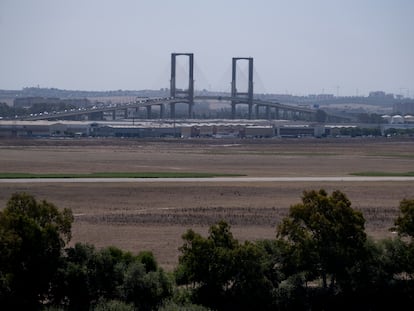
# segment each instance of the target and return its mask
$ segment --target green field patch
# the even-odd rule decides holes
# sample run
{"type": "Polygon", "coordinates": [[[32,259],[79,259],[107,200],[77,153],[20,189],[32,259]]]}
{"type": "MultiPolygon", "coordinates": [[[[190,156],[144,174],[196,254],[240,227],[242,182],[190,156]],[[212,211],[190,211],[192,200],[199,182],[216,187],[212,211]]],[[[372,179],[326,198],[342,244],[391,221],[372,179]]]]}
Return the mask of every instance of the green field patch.
{"type": "Polygon", "coordinates": [[[96,173],[0,173],[0,179],[41,178],[110,178],[200,178],[223,177],[235,177],[246,176],[239,174],[227,174],[213,173],[191,172],[98,172],[96,173]]]}
{"type": "Polygon", "coordinates": [[[369,171],[367,172],[363,172],[351,173],[350,175],[358,176],[373,177],[414,177],[414,172],[387,172],[369,171]]]}

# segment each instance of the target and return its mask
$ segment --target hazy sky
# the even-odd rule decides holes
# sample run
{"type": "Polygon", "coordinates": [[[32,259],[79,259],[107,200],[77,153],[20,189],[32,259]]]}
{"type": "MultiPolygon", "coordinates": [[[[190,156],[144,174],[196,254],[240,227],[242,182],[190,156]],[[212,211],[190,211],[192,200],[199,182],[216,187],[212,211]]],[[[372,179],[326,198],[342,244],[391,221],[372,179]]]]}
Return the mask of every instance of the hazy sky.
{"type": "Polygon", "coordinates": [[[17,89],[33,86],[86,90],[136,90],[169,87],[171,52],[194,53],[196,89],[230,90],[232,57],[253,57],[255,70],[255,91],[271,93],[289,93],[299,95],[322,93],[345,95],[366,95],[371,91],[379,90],[414,97],[414,0],[178,0],[0,0],[0,89],[17,89]]]}

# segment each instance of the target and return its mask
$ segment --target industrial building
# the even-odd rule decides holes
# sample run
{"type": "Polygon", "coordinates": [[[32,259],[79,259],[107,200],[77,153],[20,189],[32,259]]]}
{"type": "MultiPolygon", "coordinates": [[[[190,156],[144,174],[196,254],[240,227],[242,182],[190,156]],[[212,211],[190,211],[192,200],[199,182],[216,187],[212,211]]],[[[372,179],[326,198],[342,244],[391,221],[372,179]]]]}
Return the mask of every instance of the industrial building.
{"type": "Polygon", "coordinates": [[[83,121],[22,121],[0,120],[0,137],[85,137],[89,136],[94,137],[179,137],[187,138],[192,137],[211,137],[220,138],[229,137],[252,138],[269,138],[274,137],[323,136],[324,127],[319,125],[307,125],[286,123],[282,122],[278,123],[265,124],[261,121],[232,120],[226,121],[221,120],[213,121],[196,121],[196,120],[184,122],[167,121],[119,122],[112,121],[112,122],[103,121],[99,122],[83,121]]]}
{"type": "MultiPolygon", "coordinates": [[[[198,120],[192,120],[176,122],[172,120],[132,122],[118,121],[28,121],[0,120],[0,137],[107,137],[149,138],[164,137],[171,137],[194,138],[200,137],[223,138],[258,138],[289,137],[312,137],[339,136],[342,128],[357,128],[357,125],[308,124],[291,121],[281,121],[271,122],[260,120],[218,120],[214,121],[198,120]]],[[[408,117],[403,124],[381,124],[381,133],[390,128],[414,129],[414,124],[408,117]]],[[[358,125],[362,128],[371,128],[379,125],[358,125]]]]}

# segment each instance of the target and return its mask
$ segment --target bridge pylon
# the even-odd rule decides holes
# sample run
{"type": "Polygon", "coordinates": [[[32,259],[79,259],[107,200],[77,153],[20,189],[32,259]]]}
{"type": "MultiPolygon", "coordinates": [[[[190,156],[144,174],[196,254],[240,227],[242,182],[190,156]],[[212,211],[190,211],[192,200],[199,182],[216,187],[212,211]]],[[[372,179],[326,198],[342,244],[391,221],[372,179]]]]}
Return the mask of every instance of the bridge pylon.
{"type": "MultiPolygon", "coordinates": [[[[188,113],[189,117],[192,117],[193,113],[194,101],[194,53],[171,53],[171,69],[170,92],[170,97],[175,98],[181,98],[187,102],[189,106],[188,113]],[[183,90],[176,88],[176,60],[177,56],[187,56],[189,63],[188,88],[183,90]]],[[[171,117],[172,119],[175,118],[175,103],[172,103],[170,107],[171,117]]]]}
{"type": "Polygon", "coordinates": [[[251,120],[253,109],[253,57],[234,57],[232,60],[232,74],[231,91],[232,103],[231,101],[232,113],[232,117],[234,120],[236,113],[236,103],[248,103],[248,116],[251,120]],[[237,60],[248,60],[248,88],[247,92],[238,92],[237,87],[236,79],[237,73],[237,60]]]}

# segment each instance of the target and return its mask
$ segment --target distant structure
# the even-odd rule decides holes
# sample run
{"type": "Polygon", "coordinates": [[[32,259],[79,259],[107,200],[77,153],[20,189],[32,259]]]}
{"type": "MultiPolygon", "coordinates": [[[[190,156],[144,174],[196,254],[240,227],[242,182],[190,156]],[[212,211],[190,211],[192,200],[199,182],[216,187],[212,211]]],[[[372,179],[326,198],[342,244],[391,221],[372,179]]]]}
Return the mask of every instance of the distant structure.
{"type": "Polygon", "coordinates": [[[324,136],[326,131],[332,131],[323,125],[299,123],[292,121],[276,121],[270,124],[268,121],[258,120],[252,120],[246,121],[240,120],[224,121],[198,120],[170,122],[166,122],[162,123],[149,121],[141,121],[131,126],[131,123],[100,121],[44,121],[28,121],[0,120],[0,138],[5,137],[123,137],[146,138],[164,137],[201,138],[248,138],[299,137],[319,137],[324,136]]]}
{"type": "Polygon", "coordinates": [[[392,94],[388,94],[382,91],[373,91],[369,93],[369,97],[372,98],[382,99],[386,98],[390,99],[394,99],[394,95],[392,94]]]}
{"type": "MultiPolygon", "coordinates": [[[[188,111],[188,116],[192,117],[193,113],[194,101],[194,57],[193,53],[171,53],[171,69],[170,92],[170,96],[173,98],[183,98],[189,104],[188,111]],[[188,89],[181,90],[176,88],[176,60],[177,56],[187,56],[189,61],[188,89]]],[[[176,103],[171,103],[170,106],[171,118],[174,119],[175,117],[175,107],[176,103]]]]}
{"type": "MultiPolygon", "coordinates": [[[[43,120],[88,120],[145,119],[158,118],[158,111],[151,111],[154,107],[159,109],[159,119],[168,119],[165,113],[169,108],[170,119],[189,117],[193,119],[200,118],[233,119],[244,119],[291,120],[302,120],[324,122],[347,122],[359,120],[361,113],[388,115],[401,115],[404,119],[404,124],[411,120],[410,115],[414,115],[414,98],[408,98],[409,93],[407,88],[407,96],[391,94],[381,91],[370,92],[368,96],[337,96],[325,93],[302,96],[286,94],[253,94],[253,57],[232,57],[231,92],[225,91],[215,92],[204,90],[195,90],[194,71],[194,53],[171,53],[171,71],[170,88],[162,88],[158,90],[149,90],[83,91],[78,90],[72,91],[53,88],[27,87],[20,91],[14,90],[0,90],[0,105],[15,106],[15,110],[8,109],[0,115],[0,119],[43,120]],[[184,57],[188,62],[188,85],[182,86],[180,80],[177,87],[177,57],[184,57]],[[242,75],[238,75],[236,66],[239,61],[248,62],[247,88],[239,86],[242,90],[238,90],[238,80],[242,75]],[[236,105],[244,105],[241,109],[236,105]],[[260,111],[265,109],[265,113],[260,111]]],[[[397,117],[395,121],[402,121],[397,117]]]]}
{"type": "Polygon", "coordinates": [[[399,113],[404,115],[409,114],[414,114],[414,101],[406,101],[408,102],[394,103],[393,108],[393,112],[395,113],[399,113]]]}
{"type": "Polygon", "coordinates": [[[232,60],[232,72],[231,91],[232,103],[231,101],[232,115],[233,120],[236,114],[236,104],[241,103],[248,104],[248,118],[250,119],[252,118],[253,104],[253,57],[234,57],[232,60]],[[241,60],[248,60],[248,88],[247,92],[238,92],[237,87],[237,83],[236,79],[237,75],[237,62],[241,60]]]}
{"type": "Polygon", "coordinates": [[[35,96],[37,97],[31,96],[33,97],[18,97],[13,100],[13,106],[16,108],[22,108],[27,109],[35,105],[57,105],[61,104],[72,105],[77,107],[81,107],[86,106],[90,104],[89,100],[85,98],[63,99],[52,97],[45,97],[35,96]]]}

